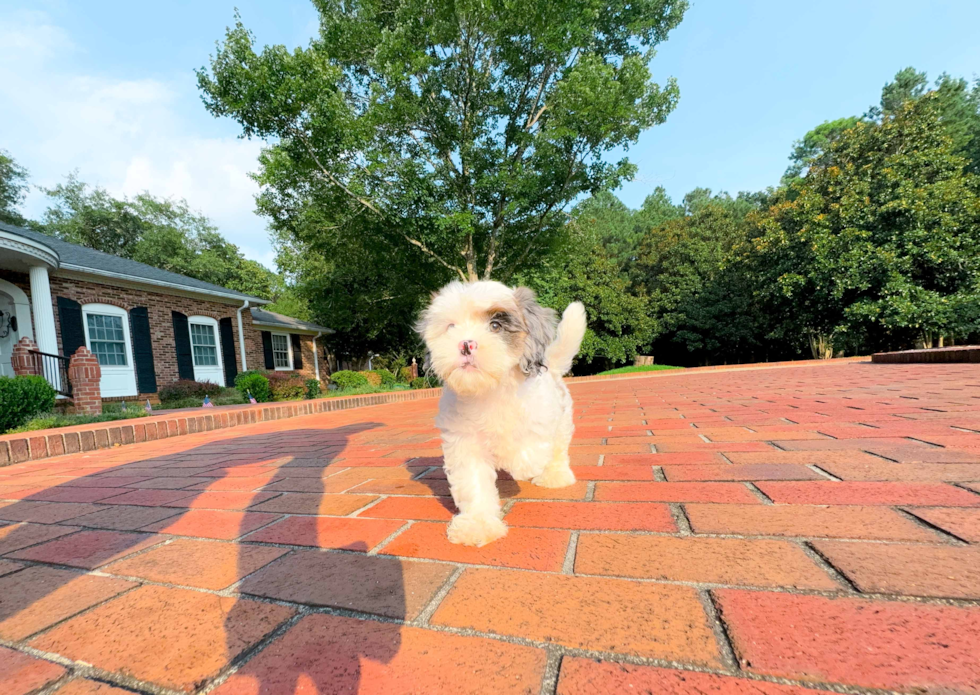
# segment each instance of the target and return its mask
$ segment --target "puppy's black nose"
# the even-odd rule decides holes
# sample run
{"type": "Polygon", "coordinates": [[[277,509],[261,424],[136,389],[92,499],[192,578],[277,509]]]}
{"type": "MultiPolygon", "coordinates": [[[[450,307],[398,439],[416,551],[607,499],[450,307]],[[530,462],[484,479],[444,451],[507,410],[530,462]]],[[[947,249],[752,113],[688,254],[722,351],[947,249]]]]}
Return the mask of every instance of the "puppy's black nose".
{"type": "Polygon", "coordinates": [[[470,355],[477,350],[478,345],[476,341],[468,340],[464,340],[459,342],[459,349],[462,355],[466,356],[470,355]]]}

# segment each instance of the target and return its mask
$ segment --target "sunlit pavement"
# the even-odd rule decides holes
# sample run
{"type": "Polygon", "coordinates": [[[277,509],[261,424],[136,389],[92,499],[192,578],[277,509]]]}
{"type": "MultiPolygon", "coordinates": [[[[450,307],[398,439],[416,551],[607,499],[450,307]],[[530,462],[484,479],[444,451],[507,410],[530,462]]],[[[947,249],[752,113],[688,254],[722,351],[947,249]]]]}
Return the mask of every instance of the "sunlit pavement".
{"type": "Polygon", "coordinates": [[[556,491],[501,479],[508,537],[480,549],[450,545],[444,535],[453,508],[442,468],[433,399],[294,418],[0,468],[0,693],[73,695],[182,692],[270,695],[301,693],[743,693],[783,695],[832,686],[923,693],[980,693],[980,369],[975,365],[879,365],[852,363],[576,383],[575,486],[556,491]]]}

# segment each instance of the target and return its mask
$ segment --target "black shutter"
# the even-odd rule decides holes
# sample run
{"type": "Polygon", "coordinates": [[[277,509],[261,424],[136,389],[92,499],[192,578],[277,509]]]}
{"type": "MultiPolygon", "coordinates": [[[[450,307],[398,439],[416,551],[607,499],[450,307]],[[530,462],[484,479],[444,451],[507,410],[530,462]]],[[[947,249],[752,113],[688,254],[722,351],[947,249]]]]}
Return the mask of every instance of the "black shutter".
{"type": "Polygon", "coordinates": [[[194,380],[194,372],[187,315],[173,311],[172,316],[178,374],[179,379],[194,380]]]}
{"type": "Polygon", "coordinates": [[[293,370],[299,370],[303,368],[303,364],[301,342],[301,336],[297,334],[290,334],[292,344],[293,356],[293,370]]]}
{"type": "Polygon", "coordinates": [[[262,341],[264,356],[265,368],[272,371],[275,367],[272,345],[271,331],[261,331],[262,341]]]}
{"type": "Polygon", "coordinates": [[[238,373],[237,368],[233,334],[232,321],[230,317],[220,319],[219,324],[220,341],[223,361],[224,365],[225,386],[230,387],[234,386],[235,379],[238,373]]]}
{"type": "Polygon", "coordinates": [[[157,386],[152,348],[150,327],[147,307],[134,307],[129,312],[132,334],[133,348],[139,393],[157,393],[157,386]]]}
{"type": "Polygon", "coordinates": [[[64,297],[58,297],[57,302],[60,322],[63,354],[67,357],[71,357],[78,348],[85,345],[85,338],[81,306],[79,303],[64,297]]]}

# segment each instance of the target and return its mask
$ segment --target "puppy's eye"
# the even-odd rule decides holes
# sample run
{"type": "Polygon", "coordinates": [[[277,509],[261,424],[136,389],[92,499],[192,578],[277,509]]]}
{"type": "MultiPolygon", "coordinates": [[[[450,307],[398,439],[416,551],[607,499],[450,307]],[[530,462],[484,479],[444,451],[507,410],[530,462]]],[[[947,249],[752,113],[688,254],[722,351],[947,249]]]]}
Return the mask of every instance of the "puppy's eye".
{"type": "Polygon", "coordinates": [[[489,325],[492,332],[498,332],[502,329],[502,325],[499,321],[493,320],[495,321],[491,321],[489,325]]]}
{"type": "Polygon", "coordinates": [[[455,324],[454,323],[450,323],[447,327],[447,331],[452,329],[455,328],[455,324]]]}

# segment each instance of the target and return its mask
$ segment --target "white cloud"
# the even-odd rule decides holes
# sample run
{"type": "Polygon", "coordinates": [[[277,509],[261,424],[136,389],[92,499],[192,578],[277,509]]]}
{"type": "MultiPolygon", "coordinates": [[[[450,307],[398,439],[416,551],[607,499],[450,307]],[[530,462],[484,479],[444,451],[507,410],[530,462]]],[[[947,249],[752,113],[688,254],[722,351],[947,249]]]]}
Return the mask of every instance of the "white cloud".
{"type": "MultiPolygon", "coordinates": [[[[108,75],[79,74],[75,66],[81,52],[68,35],[39,12],[0,15],[0,104],[0,148],[8,150],[31,174],[32,183],[52,187],[75,169],[85,182],[102,186],[115,195],[133,195],[144,190],[158,196],[186,199],[191,206],[209,216],[228,239],[240,246],[247,256],[271,266],[274,258],[263,220],[254,214],[254,197],[259,188],[247,173],[255,169],[261,143],[224,136],[204,135],[184,113],[204,113],[190,72],[175,79],[123,79],[108,75]]],[[[30,216],[39,216],[46,206],[45,195],[33,190],[25,206],[30,216]]]]}

